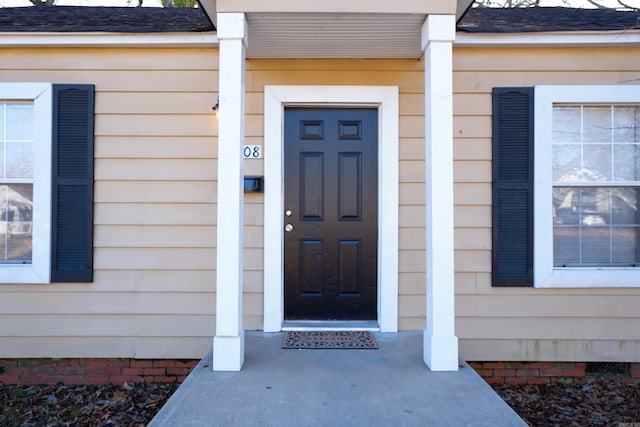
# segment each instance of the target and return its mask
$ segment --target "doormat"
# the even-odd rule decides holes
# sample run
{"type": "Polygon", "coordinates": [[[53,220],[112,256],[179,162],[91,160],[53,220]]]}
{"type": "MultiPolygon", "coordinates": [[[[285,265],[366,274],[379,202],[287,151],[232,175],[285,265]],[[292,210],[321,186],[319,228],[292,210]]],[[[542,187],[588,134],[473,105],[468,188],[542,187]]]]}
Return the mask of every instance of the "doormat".
{"type": "Polygon", "coordinates": [[[374,337],[372,333],[368,331],[287,331],[285,335],[282,347],[284,349],[377,349],[378,347],[374,337]]]}

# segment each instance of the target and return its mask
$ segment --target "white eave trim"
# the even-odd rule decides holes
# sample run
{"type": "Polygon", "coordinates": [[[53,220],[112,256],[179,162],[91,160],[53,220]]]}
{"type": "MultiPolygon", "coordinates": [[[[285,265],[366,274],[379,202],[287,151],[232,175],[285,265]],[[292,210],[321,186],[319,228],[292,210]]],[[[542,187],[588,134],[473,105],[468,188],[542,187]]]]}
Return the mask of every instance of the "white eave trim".
{"type": "Polygon", "coordinates": [[[595,31],[561,32],[515,33],[479,33],[457,32],[453,47],[481,47],[485,46],[498,47],[552,47],[556,46],[569,47],[619,46],[640,45],[640,30],[626,30],[622,31],[595,31]]]}
{"type": "Polygon", "coordinates": [[[480,47],[484,46],[501,47],[544,47],[559,46],[566,47],[619,46],[640,45],[640,30],[625,30],[623,31],[588,31],[533,33],[475,33],[457,32],[454,47],[480,47]]]}
{"type": "Polygon", "coordinates": [[[76,32],[72,33],[50,32],[6,32],[0,34],[0,47],[132,47],[218,47],[217,33],[213,32],[154,33],[120,33],[98,32],[76,32]]]}

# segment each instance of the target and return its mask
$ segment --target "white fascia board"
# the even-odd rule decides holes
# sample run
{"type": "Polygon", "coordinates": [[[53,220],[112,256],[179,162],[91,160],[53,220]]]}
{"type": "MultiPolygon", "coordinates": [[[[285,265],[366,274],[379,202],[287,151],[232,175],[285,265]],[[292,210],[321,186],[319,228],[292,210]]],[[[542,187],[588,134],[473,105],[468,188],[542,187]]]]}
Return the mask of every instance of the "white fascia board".
{"type": "Polygon", "coordinates": [[[453,47],[482,47],[486,46],[495,47],[552,47],[556,46],[569,47],[619,46],[627,46],[640,45],[640,30],[625,30],[623,31],[605,31],[555,32],[527,33],[477,33],[457,32],[453,47]]]}
{"type": "Polygon", "coordinates": [[[49,32],[7,32],[0,35],[0,47],[124,47],[218,47],[217,33],[213,32],[155,33],[131,33],[85,32],[71,33],[49,32]]]}

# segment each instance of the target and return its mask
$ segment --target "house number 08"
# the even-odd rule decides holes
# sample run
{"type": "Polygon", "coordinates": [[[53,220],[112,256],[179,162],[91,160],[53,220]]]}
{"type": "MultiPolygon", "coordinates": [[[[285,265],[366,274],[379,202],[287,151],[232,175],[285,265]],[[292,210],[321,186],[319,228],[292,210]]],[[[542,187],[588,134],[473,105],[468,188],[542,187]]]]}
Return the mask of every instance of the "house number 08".
{"type": "Polygon", "coordinates": [[[260,145],[245,145],[243,148],[243,157],[246,159],[253,159],[262,158],[262,146],[260,145]]]}

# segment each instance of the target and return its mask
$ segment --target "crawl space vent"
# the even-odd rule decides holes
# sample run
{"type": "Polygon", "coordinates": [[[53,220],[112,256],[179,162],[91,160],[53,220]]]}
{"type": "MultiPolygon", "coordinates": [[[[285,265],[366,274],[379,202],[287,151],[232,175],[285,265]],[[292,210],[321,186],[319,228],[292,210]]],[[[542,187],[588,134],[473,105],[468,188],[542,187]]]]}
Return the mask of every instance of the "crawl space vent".
{"type": "Polygon", "coordinates": [[[630,364],[621,362],[587,362],[585,372],[587,376],[594,377],[617,378],[626,378],[630,377],[630,364]]]}

